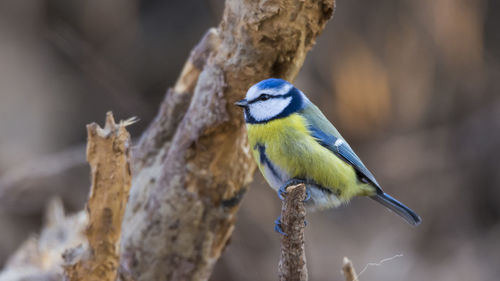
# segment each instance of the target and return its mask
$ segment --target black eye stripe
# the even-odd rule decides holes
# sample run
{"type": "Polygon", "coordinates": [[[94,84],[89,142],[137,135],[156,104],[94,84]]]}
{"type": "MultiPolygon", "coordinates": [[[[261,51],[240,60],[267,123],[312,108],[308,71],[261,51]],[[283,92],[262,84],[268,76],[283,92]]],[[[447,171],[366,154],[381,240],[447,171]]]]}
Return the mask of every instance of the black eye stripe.
{"type": "Polygon", "coordinates": [[[263,93],[265,94],[262,94],[256,99],[264,101],[270,98],[271,98],[271,96],[267,94],[263,93]]]}
{"type": "MultiPolygon", "coordinates": [[[[288,104],[282,112],[276,115],[266,119],[260,120],[255,119],[252,113],[252,106],[247,106],[245,109],[245,119],[247,123],[252,124],[259,124],[267,122],[271,120],[278,119],[289,116],[291,114],[297,112],[302,109],[308,104],[306,99],[303,98],[303,94],[297,88],[292,88],[289,92],[283,95],[278,96],[274,96],[271,98],[277,98],[281,99],[292,98],[288,104]]],[[[255,100],[249,100],[248,104],[249,103],[254,103],[258,100],[254,99],[255,100]]]]}
{"type": "Polygon", "coordinates": [[[274,96],[266,94],[262,94],[260,95],[256,98],[248,102],[250,104],[260,101],[264,101],[266,100],[279,98],[283,99],[292,96],[291,92],[286,94],[277,96],[274,96]],[[260,98],[264,95],[266,96],[266,99],[264,99],[260,98]]]}

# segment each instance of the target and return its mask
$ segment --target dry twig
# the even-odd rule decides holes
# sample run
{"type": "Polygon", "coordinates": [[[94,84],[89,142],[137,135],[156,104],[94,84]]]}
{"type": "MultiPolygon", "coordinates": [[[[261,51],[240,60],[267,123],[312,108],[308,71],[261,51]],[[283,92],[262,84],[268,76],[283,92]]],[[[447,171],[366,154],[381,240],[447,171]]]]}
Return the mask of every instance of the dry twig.
{"type": "Polygon", "coordinates": [[[282,229],[286,235],[282,235],[281,242],[281,253],[279,265],[279,281],[306,281],[308,277],[305,252],[304,239],[305,217],[306,213],[304,202],[306,198],[306,188],[304,184],[286,187],[286,195],[282,205],[281,216],[281,225],[282,229]]]}
{"type": "Polygon", "coordinates": [[[346,281],[359,281],[358,276],[350,259],[346,257],[343,258],[343,263],[342,270],[346,281]]]}
{"type": "Polygon", "coordinates": [[[94,123],[87,126],[88,133],[87,158],[91,167],[92,183],[90,194],[86,208],[89,216],[89,222],[85,232],[88,243],[64,252],[65,268],[65,274],[68,280],[75,281],[83,280],[90,281],[116,281],[119,260],[119,246],[122,220],[131,184],[131,175],[129,161],[130,136],[124,127],[129,123],[123,122],[117,125],[111,113],[108,113],[104,130],[94,123]]]}

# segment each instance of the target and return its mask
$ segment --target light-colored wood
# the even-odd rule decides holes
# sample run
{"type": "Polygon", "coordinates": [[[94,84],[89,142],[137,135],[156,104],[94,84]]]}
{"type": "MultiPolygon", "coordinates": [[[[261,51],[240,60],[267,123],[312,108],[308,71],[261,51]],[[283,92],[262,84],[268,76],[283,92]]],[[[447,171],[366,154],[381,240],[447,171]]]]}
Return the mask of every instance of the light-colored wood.
{"type": "Polygon", "coordinates": [[[353,265],[351,260],[349,258],[345,257],[344,256],[343,261],[342,271],[344,275],[346,281],[359,281],[358,276],[353,265]]]}
{"type": "Polygon", "coordinates": [[[112,114],[108,112],[105,127],[101,128],[95,123],[88,125],[87,159],[91,169],[91,177],[92,183],[89,197],[86,207],[89,219],[85,233],[88,242],[68,250],[64,254],[65,263],[64,267],[66,279],[73,281],[116,281],[119,262],[119,245],[121,230],[121,224],[131,185],[131,179],[129,150],[130,146],[130,136],[125,127],[131,122],[122,122],[116,124],[112,114]]]}

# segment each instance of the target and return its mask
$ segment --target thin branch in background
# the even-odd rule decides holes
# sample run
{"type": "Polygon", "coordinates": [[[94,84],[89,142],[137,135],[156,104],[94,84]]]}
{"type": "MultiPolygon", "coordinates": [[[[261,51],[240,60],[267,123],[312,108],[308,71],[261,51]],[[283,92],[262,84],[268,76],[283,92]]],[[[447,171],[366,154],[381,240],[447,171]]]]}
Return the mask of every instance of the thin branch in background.
{"type": "Polygon", "coordinates": [[[369,267],[374,266],[380,266],[386,262],[391,261],[397,258],[402,257],[403,257],[403,254],[397,254],[393,256],[388,258],[385,258],[376,263],[370,263],[366,264],[364,268],[362,269],[358,275],[359,276],[361,276],[369,267]]]}
{"type": "Polygon", "coordinates": [[[282,205],[281,216],[281,227],[285,234],[281,239],[281,253],[279,265],[279,281],[304,281],[308,279],[305,251],[304,240],[305,217],[306,213],[304,202],[306,198],[306,188],[304,184],[286,187],[286,195],[282,205]]]}
{"type": "Polygon", "coordinates": [[[50,281],[63,279],[63,274],[61,265],[62,261],[61,253],[66,249],[84,243],[86,238],[83,233],[88,221],[86,213],[82,211],[78,213],[70,215],[66,215],[61,199],[56,197],[51,199],[45,211],[45,222],[39,235],[32,235],[13,253],[4,266],[0,275],[0,280],[8,280],[12,281],[25,280],[50,281]]]}

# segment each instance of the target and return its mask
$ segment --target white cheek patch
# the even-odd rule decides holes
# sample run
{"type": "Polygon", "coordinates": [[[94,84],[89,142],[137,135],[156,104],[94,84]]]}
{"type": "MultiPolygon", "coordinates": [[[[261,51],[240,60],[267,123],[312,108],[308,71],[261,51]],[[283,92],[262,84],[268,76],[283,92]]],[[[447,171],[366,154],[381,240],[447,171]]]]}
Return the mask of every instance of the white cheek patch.
{"type": "Polygon", "coordinates": [[[249,109],[251,115],[255,120],[260,121],[268,120],[280,114],[292,101],[292,97],[287,97],[285,98],[272,98],[268,100],[256,102],[250,105],[249,109]]]}

